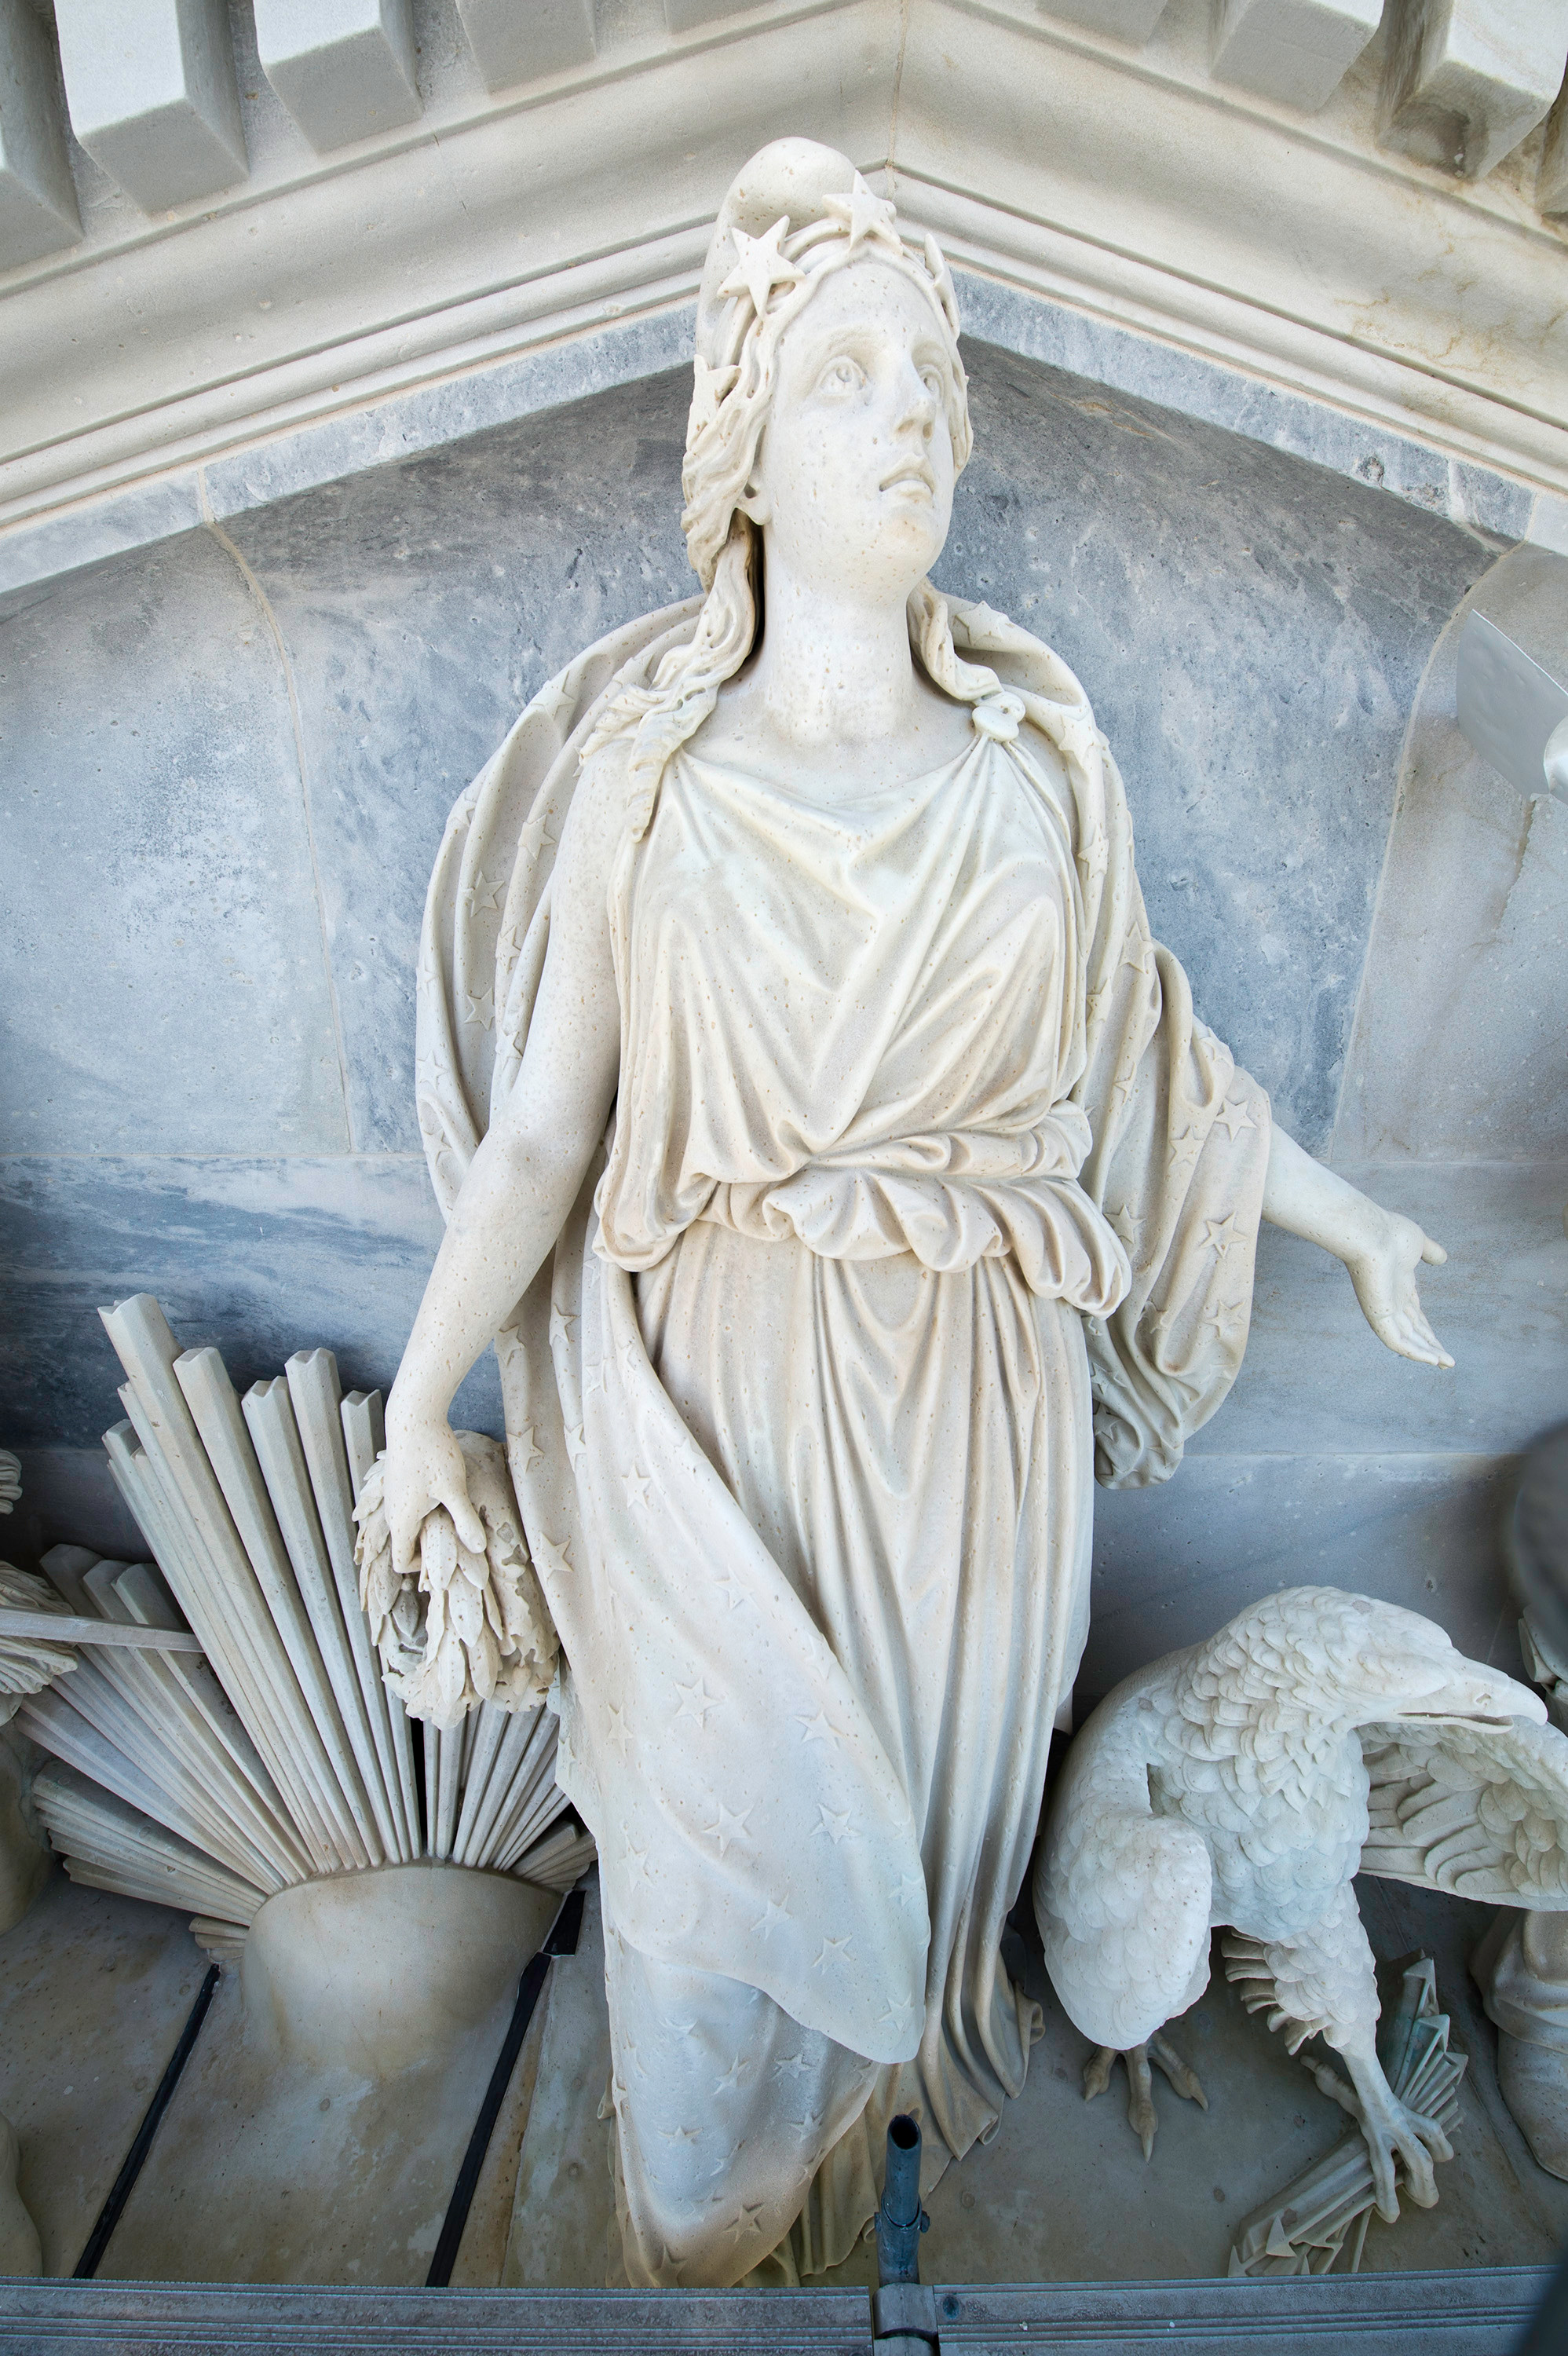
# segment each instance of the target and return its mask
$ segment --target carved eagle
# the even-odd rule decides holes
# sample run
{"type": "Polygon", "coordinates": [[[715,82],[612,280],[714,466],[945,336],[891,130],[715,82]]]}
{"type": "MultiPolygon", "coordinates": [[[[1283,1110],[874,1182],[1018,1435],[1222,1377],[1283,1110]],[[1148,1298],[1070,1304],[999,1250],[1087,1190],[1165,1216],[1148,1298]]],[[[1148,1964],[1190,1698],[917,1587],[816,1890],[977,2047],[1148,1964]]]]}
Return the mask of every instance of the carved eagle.
{"type": "Polygon", "coordinates": [[[1349,1885],[1359,1870],[1514,1907],[1560,1909],[1568,1904],[1568,1738],[1546,1725],[1542,1702],[1522,1684],[1461,1655],[1439,1626],[1404,1609],[1329,1589],[1295,1588],[1263,1600],[1208,1641],[1138,1671],[1102,1702],[1073,1743],[1052,1803],[1032,1887],[1048,1969],[1065,2010],[1099,2049],[1085,2076],[1089,2094],[1104,2087],[1115,2052],[1127,2056],[1133,2123],[1152,2150],[1151,2057],[1182,2093],[1202,2098],[1196,2081],[1157,2032],[1207,1987],[1211,1928],[1228,1926],[1227,1974],[1296,2048],[1319,2034],[1344,2058],[1352,2086],[1321,2066],[1317,2083],[1360,2121],[1370,2149],[1380,2214],[1396,2217],[1395,2156],[1420,2206],[1436,2201],[1432,2158],[1450,2156],[1442,2128],[1397,2101],[1374,2051],[1379,2008],[1372,1956],[1349,1885]]]}

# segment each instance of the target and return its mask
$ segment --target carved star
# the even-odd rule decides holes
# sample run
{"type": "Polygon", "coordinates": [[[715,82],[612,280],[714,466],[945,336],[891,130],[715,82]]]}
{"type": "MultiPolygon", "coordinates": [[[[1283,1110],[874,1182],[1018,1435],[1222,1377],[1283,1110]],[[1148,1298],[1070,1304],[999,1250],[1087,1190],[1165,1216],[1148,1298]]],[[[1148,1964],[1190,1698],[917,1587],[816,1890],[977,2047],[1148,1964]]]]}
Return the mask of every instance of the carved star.
{"type": "Polygon", "coordinates": [[[890,1999],[889,2004],[879,2018],[879,2025],[885,2025],[895,2030],[901,2029],[907,2018],[912,2017],[915,2008],[910,1999],[890,1999]]]}
{"type": "Polygon", "coordinates": [[[776,1924],[791,1919],[787,1909],[771,1899],[766,1901],[764,1915],[751,1926],[753,1933],[770,1934],[776,1924]]]}
{"type": "Polygon", "coordinates": [[[531,862],[538,860],[545,847],[554,847],[560,837],[550,830],[550,821],[554,816],[553,806],[547,805],[529,819],[519,833],[519,847],[531,862]]]}
{"type": "Polygon", "coordinates": [[[569,1457],[574,1467],[587,1453],[583,1424],[565,1426],[565,1435],[569,1457]]]}
{"type": "Polygon", "coordinates": [[[836,1730],[827,1719],[820,1706],[815,1716],[808,1718],[803,1714],[795,1714],[791,1720],[802,1730],[802,1740],[805,1743],[836,1738],[836,1730]]]}
{"type": "Polygon", "coordinates": [[[552,1345],[570,1343],[572,1337],[572,1329],[579,1321],[577,1314],[553,1304],[549,1323],[549,1335],[552,1345]]]}
{"type": "Polygon", "coordinates": [[[1129,1205],[1124,1204],[1110,1220],[1110,1225],[1130,1250],[1136,1248],[1141,1233],[1142,1223],[1133,1214],[1129,1205]]]}
{"type": "Polygon", "coordinates": [[[582,1387],[583,1398],[604,1390],[602,1365],[597,1362],[585,1370],[582,1387]]]}
{"type": "Polygon", "coordinates": [[[917,1896],[923,1902],[927,1897],[925,1883],[921,1877],[905,1874],[901,1876],[897,1900],[901,1906],[907,1906],[912,1903],[917,1896]]]}
{"type": "Polygon", "coordinates": [[[502,885],[488,885],[482,872],[476,873],[464,896],[470,912],[499,909],[504,895],[502,885]]]}
{"type": "Polygon", "coordinates": [[[651,1882],[651,1874],[647,1858],[647,1851],[627,1845],[626,1853],[628,1876],[637,1883],[651,1882]]]}
{"type": "Polygon", "coordinates": [[[716,2079],[714,2085],[714,2094],[738,2088],[743,2067],[743,2056],[738,2054],[731,2062],[727,2071],[716,2079]]]}
{"type": "Polygon", "coordinates": [[[741,2210],[724,2230],[731,2236],[738,2238],[745,2234],[760,2233],[764,2230],[762,2220],[763,2202],[742,2203],[741,2210]]]}
{"type": "Polygon", "coordinates": [[[1109,856],[1109,844],[1104,830],[1097,821],[1078,855],[1077,863],[1091,882],[1098,881],[1107,871],[1109,856]]]}
{"type": "Polygon", "coordinates": [[[1203,1141],[1200,1132],[1189,1122],[1181,1131],[1170,1137],[1171,1154],[1185,1160],[1195,1160],[1201,1152],[1203,1141]]]}
{"type": "Polygon", "coordinates": [[[781,241],[790,229],[788,216],[782,216],[762,237],[752,238],[736,227],[731,232],[737,255],[736,266],[719,290],[723,296],[748,296],[758,317],[764,316],[771,293],[774,285],[789,285],[800,282],[804,273],[781,252],[781,241]]]}
{"type": "Polygon", "coordinates": [[[659,2130],[662,2139],[674,2143],[694,2144],[700,2139],[700,2130],[695,2126],[677,2126],[659,2130]]]}
{"type": "Polygon", "coordinates": [[[1243,1313],[1245,1306],[1244,1301],[1238,1301],[1230,1302],[1212,1302],[1204,1310],[1200,1322],[1204,1324],[1213,1327],[1217,1334],[1222,1333],[1226,1326],[1243,1313]]]}
{"type": "Polygon", "coordinates": [[[726,1569],[715,1580],[714,1584],[724,1598],[727,1607],[731,1612],[739,1608],[744,1600],[743,1592],[733,1572],[726,1569]]]}
{"type": "Polygon", "coordinates": [[[804,2052],[797,2051],[783,2057],[773,2064],[772,2075],[776,2080],[788,2076],[797,2078],[808,2072],[810,2066],[804,2052]]]}
{"type": "Polygon", "coordinates": [[[629,1500],[645,1509],[649,1504],[652,1484],[650,1477],[634,1465],[622,1477],[629,1500]]]}
{"type": "Polygon", "coordinates": [[[532,1550],[537,1563],[542,1563],[547,1571],[557,1577],[564,1577],[573,1569],[567,1539],[557,1541],[541,1536],[535,1544],[532,1550]]]}
{"type": "Polygon", "coordinates": [[[576,701],[576,691],[569,670],[547,683],[533,699],[530,708],[559,723],[563,712],[571,709],[576,701]]]}
{"type": "Polygon", "coordinates": [[[1226,1099],[1215,1116],[1215,1127],[1223,1126],[1232,1145],[1239,1133],[1253,1130],[1255,1125],[1243,1105],[1226,1099]]]}
{"type": "MultiPolygon", "coordinates": [[[[617,1702],[609,1702],[607,1706],[610,1738],[624,1759],[629,1755],[630,1740],[630,1730],[626,1722],[624,1706],[617,1702]]],[[[645,1860],[643,1870],[646,1873],[645,1860]]]]}
{"type": "Polygon", "coordinates": [[[822,211],[848,231],[851,251],[869,239],[880,242],[901,256],[902,247],[897,230],[897,217],[894,204],[873,194],[859,171],[855,172],[850,196],[828,195],[822,201],[822,211]]]}
{"type": "Polygon", "coordinates": [[[676,1720],[690,1716],[701,1727],[705,1726],[706,1718],[717,1705],[719,1697],[707,1694],[704,1682],[700,1676],[689,1686],[677,1686],[676,1690],[682,1697],[676,1712],[676,1720]]]}
{"type": "Polygon", "coordinates": [[[1148,944],[1146,937],[1136,935],[1124,952],[1118,969],[1128,969],[1140,978],[1147,978],[1148,970],[1147,953],[1148,944]],[[1133,953],[1135,943],[1136,954],[1133,953]]]}
{"type": "Polygon", "coordinates": [[[525,1474],[532,1470],[534,1464],[544,1461],[544,1453],[537,1445],[536,1427],[531,1422],[523,1428],[518,1437],[517,1446],[522,1451],[521,1470],[525,1474]]]}
{"type": "Polygon", "coordinates": [[[620,1346],[619,1355],[628,1374],[635,1372],[644,1353],[644,1346],[639,1336],[629,1336],[620,1346]]]}
{"type": "Polygon", "coordinates": [[[468,1019],[478,1023],[486,1033],[493,1027],[495,1016],[493,986],[487,985],[481,991],[465,993],[468,1019]]]}
{"type": "Polygon", "coordinates": [[[1213,1248],[1219,1255],[1223,1256],[1243,1240],[1236,1229],[1236,1214],[1229,1211],[1222,1219],[1207,1218],[1205,1222],[1204,1243],[1213,1248]]]}
{"type": "Polygon", "coordinates": [[[821,2125],[825,2114],[819,2107],[807,2111],[804,2116],[791,2119],[786,2122],[799,2136],[805,2136],[814,2134],[821,2125]]]}
{"type": "Polygon", "coordinates": [[[850,1811],[831,1811],[824,1804],[818,1803],[819,1822],[815,1831],[817,1836],[827,1835],[837,1847],[848,1835],[850,1827],[850,1811]]]}
{"type": "Polygon", "coordinates": [[[715,1801],[716,1818],[714,1823],[703,1828],[706,1837],[713,1838],[717,1843],[720,1856],[725,1856],[731,1842],[749,1845],[750,1839],[747,1827],[751,1808],[736,1813],[728,1809],[722,1802],[715,1801]]]}
{"type": "Polygon", "coordinates": [[[848,1935],[835,1937],[824,1934],[817,1957],[814,1958],[810,1969],[823,1970],[830,1961],[835,1961],[841,1957],[848,1958],[851,1952],[848,1935]]]}

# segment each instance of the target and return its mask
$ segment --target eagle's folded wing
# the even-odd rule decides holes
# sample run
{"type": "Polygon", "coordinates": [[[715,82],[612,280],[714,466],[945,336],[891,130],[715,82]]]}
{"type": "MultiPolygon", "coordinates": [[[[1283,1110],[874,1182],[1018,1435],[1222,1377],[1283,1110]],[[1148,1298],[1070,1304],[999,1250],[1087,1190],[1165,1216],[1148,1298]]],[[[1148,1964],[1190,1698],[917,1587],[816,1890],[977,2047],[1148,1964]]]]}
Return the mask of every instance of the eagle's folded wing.
{"type": "Polygon", "coordinates": [[[1110,1762],[1098,1759],[1088,1774],[1066,1774],[1036,1871],[1034,1897],[1048,1971],[1064,2008],[1083,2034],[1122,2051],[1147,2041],[1168,2019],[1194,2001],[1206,1979],[1212,1877],[1208,1851],[1200,1835],[1179,1820],[1151,1815],[1145,1774],[1106,1772],[1110,1762]]]}
{"type": "Polygon", "coordinates": [[[1362,1729],[1363,1756],[1371,1777],[1369,1834],[1361,1854],[1362,1871],[1520,1908],[1568,1909],[1568,1738],[1553,1728],[1517,1719],[1505,1726],[1439,1725],[1425,1731],[1405,1724],[1362,1729]]]}

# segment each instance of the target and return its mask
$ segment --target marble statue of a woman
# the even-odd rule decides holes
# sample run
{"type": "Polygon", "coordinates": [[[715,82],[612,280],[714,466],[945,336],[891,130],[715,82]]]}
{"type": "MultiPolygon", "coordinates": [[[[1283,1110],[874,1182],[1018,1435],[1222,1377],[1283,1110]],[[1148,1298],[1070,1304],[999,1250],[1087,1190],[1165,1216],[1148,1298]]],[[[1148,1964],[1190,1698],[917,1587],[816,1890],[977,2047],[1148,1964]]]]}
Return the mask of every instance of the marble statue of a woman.
{"type": "Polygon", "coordinates": [[[1272,1128],[1267,1099],[1194,1014],[1184,971],[1147,926],[1123,786],[1077,680],[1005,616],[931,587],[970,432],[953,286],[935,242],[914,246],[843,156],[788,140],[752,159],[720,212],[700,297],[684,527],[704,596],[629,625],[549,683],[454,810],[432,886],[420,981],[421,1125],[449,1226],[387,1411],[386,1511],[403,1570],[436,1504],[481,1543],[447,1409],[466,1369],[496,1340],[517,1492],[561,1648],[560,1777],[600,1846],[624,2256],[634,2284],[732,2285],[773,2254],[773,2280],[837,2263],[871,2214],[887,2119],[918,2111],[932,2173],[994,2129],[1039,2024],[997,1952],[1036,1836],[1050,1740],[1086,1634],[1092,1485],[1164,1478],[1241,1363],[1260,1215],[1339,1255],[1377,1333],[1403,1356],[1447,1364],[1417,1304],[1415,1265],[1444,1257],[1415,1226],[1369,1203],[1272,1128]]]}

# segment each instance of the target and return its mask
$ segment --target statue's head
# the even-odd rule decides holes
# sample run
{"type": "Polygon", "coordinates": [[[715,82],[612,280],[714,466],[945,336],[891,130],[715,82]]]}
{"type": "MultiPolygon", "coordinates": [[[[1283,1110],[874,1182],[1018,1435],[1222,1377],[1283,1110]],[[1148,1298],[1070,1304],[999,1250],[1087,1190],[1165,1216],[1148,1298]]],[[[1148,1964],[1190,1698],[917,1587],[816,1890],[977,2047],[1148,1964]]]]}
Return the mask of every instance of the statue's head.
{"type": "Polygon", "coordinates": [[[965,378],[957,347],[958,320],[950,277],[933,238],[916,247],[901,235],[892,204],[873,195],[848,159],[810,141],[789,138],[759,151],[731,187],[715,226],[699,301],[695,381],[684,469],[685,526],[692,564],[708,588],[724,549],[758,530],[776,535],[798,576],[829,584],[852,565],[862,586],[904,594],[922,579],[945,540],[954,482],[971,452],[965,378]]]}

